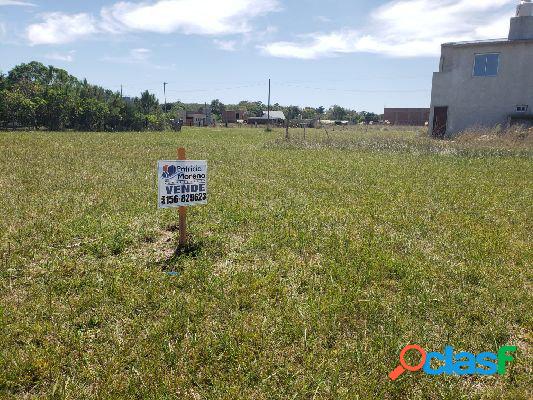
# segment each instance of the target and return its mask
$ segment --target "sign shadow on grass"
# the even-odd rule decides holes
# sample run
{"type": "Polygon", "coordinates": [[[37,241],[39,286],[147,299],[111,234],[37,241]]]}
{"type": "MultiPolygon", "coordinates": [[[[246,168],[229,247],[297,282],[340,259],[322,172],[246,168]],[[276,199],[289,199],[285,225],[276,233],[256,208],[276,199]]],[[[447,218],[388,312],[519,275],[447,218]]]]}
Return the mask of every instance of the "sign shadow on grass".
{"type": "Polygon", "coordinates": [[[183,260],[188,259],[197,259],[205,245],[204,241],[196,241],[194,242],[190,242],[187,246],[181,247],[178,246],[171,255],[155,261],[149,262],[148,266],[151,268],[156,268],[169,275],[174,276],[179,276],[183,272],[184,266],[183,260]]]}

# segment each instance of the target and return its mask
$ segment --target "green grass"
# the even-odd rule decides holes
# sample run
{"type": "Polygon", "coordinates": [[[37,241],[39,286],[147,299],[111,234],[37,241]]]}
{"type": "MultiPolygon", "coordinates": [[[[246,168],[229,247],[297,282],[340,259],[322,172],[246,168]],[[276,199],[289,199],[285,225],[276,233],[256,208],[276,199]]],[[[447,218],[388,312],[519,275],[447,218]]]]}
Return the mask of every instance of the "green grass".
{"type": "Polygon", "coordinates": [[[418,136],[418,132],[386,130],[323,132],[308,129],[305,142],[301,131],[291,130],[292,142],[283,142],[283,130],[221,129],[187,129],[182,133],[0,133],[0,398],[135,399],[529,399],[533,394],[531,341],[533,329],[532,264],[533,174],[531,149],[492,149],[474,144],[441,143],[418,136]],[[193,251],[175,257],[177,210],[156,210],[156,160],[174,158],[177,146],[186,146],[189,158],[209,160],[209,205],[188,209],[193,251]],[[441,352],[446,344],[468,352],[496,351],[502,345],[518,345],[516,359],[506,375],[493,377],[433,377],[411,372],[392,384],[386,376],[397,365],[399,352],[408,343],[417,343],[429,350],[441,352]]]}

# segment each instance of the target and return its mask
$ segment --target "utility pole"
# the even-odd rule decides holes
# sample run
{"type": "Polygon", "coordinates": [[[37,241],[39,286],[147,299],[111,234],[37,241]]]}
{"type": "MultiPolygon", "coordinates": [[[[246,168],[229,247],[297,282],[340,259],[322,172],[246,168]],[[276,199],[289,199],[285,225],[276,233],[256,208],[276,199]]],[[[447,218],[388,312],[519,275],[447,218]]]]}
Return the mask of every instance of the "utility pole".
{"type": "Polygon", "coordinates": [[[166,92],[166,85],[168,85],[168,83],[166,82],[163,83],[164,89],[164,100],[165,104],[164,109],[165,109],[165,113],[167,113],[167,109],[166,92]]]}
{"type": "Polygon", "coordinates": [[[268,100],[267,115],[268,125],[268,129],[270,129],[270,112],[271,94],[271,80],[269,77],[268,94],[268,100]]]}
{"type": "Polygon", "coordinates": [[[120,86],[120,90],[121,98],[123,98],[123,85],[121,84],[120,86]]]}

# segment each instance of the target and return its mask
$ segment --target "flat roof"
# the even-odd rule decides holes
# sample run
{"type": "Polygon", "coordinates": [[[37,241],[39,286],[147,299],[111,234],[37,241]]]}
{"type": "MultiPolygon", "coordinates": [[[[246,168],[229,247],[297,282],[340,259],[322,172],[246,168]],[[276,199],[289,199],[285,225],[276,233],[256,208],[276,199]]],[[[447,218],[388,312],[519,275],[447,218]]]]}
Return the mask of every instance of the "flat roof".
{"type": "Polygon", "coordinates": [[[515,43],[532,42],[533,44],[533,39],[526,39],[510,40],[506,38],[502,38],[500,39],[495,39],[481,40],[471,41],[453,42],[443,43],[442,46],[463,46],[480,45],[501,44],[515,43]]]}
{"type": "Polygon", "coordinates": [[[390,107],[385,107],[384,110],[387,111],[403,112],[407,112],[414,111],[419,112],[424,111],[422,112],[430,111],[430,108],[422,107],[410,107],[406,108],[390,107]]]}

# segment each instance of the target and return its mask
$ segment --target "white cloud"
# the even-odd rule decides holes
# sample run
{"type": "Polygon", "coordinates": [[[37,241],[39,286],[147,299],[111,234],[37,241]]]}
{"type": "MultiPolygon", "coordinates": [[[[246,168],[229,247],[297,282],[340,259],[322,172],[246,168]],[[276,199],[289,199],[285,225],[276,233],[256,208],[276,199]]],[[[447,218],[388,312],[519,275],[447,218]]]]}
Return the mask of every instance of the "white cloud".
{"type": "Polygon", "coordinates": [[[480,38],[498,38],[507,37],[510,24],[510,17],[515,15],[503,15],[502,17],[491,20],[490,23],[479,25],[481,26],[476,27],[474,36],[480,38]]]}
{"type": "MultiPolygon", "coordinates": [[[[114,34],[132,32],[152,32],[165,34],[174,33],[205,35],[226,35],[241,34],[246,35],[253,32],[252,19],[281,9],[278,0],[158,0],[157,1],[141,2],[120,1],[101,9],[99,19],[87,13],[69,14],[58,12],[41,15],[42,22],[30,25],[26,31],[26,35],[31,45],[68,43],[97,33],[108,34],[114,34]]],[[[231,41],[222,42],[218,44],[227,50],[231,49],[231,41]]]]}
{"type": "Polygon", "coordinates": [[[66,14],[57,12],[55,13],[48,13],[42,15],[44,22],[30,25],[26,31],[27,37],[31,45],[52,44],[60,44],[72,42],[80,38],[88,36],[97,32],[96,22],[92,16],[84,13],[76,14],[66,14]]]}
{"type": "Polygon", "coordinates": [[[219,49],[225,51],[229,51],[231,52],[236,50],[236,48],[237,42],[233,40],[223,41],[225,40],[219,40],[215,39],[213,42],[219,49]]]}
{"type": "Polygon", "coordinates": [[[274,35],[279,31],[277,26],[268,25],[265,29],[261,30],[257,30],[245,33],[242,36],[242,40],[244,45],[255,42],[260,43],[269,42],[274,35]]]}
{"type": "Polygon", "coordinates": [[[102,8],[103,28],[111,32],[130,31],[144,31],[162,33],[180,32],[186,34],[213,35],[221,35],[243,33],[253,30],[249,22],[254,18],[278,10],[279,6],[278,0],[177,0],[162,0],[149,3],[120,2],[108,7],[102,8]]]}
{"type": "Polygon", "coordinates": [[[324,33],[316,33],[300,37],[300,41],[284,42],[276,42],[259,48],[266,54],[271,56],[287,58],[312,59],[335,56],[340,54],[362,52],[377,53],[397,57],[435,56],[440,53],[440,44],[445,42],[506,37],[508,32],[509,18],[513,16],[516,0],[497,0],[483,1],[461,0],[403,0],[401,1],[390,1],[375,10],[370,17],[371,23],[366,29],[348,29],[324,33]]]}
{"type": "Polygon", "coordinates": [[[292,42],[277,42],[261,47],[267,54],[278,57],[285,58],[314,59],[325,55],[329,56],[341,53],[347,53],[353,51],[352,43],[359,39],[359,33],[352,31],[346,31],[342,32],[334,32],[327,34],[315,34],[303,36],[304,41],[311,43],[304,44],[292,42]]]}
{"type": "Polygon", "coordinates": [[[28,6],[33,7],[36,5],[35,4],[28,2],[24,1],[12,0],[0,0],[0,6],[28,6]]]}

